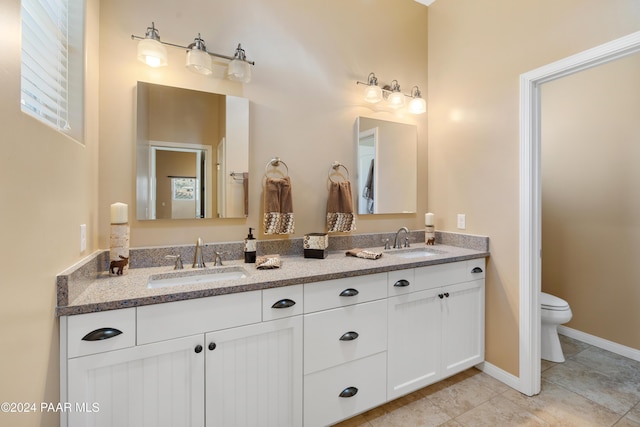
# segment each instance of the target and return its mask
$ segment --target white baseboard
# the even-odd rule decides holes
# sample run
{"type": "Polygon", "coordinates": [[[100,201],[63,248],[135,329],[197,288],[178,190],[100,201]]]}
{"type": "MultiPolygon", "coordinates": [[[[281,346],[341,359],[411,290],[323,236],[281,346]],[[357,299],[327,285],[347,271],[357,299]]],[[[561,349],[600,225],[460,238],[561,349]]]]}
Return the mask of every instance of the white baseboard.
{"type": "Polygon", "coordinates": [[[501,369],[494,365],[490,363],[485,361],[475,366],[480,370],[492,377],[502,382],[508,386],[516,390],[520,391],[520,387],[521,383],[520,378],[515,376],[508,372],[501,369]]]}
{"type": "Polygon", "coordinates": [[[589,334],[564,326],[558,326],[558,333],[566,336],[586,343],[636,361],[640,361],[640,350],[629,347],[589,334]]]}

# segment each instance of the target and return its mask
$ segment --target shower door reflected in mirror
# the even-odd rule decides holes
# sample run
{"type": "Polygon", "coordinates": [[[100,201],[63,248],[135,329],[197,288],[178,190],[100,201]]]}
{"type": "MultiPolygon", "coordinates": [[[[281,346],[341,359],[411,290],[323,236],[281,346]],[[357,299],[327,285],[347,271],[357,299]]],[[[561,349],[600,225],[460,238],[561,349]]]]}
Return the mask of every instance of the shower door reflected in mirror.
{"type": "Polygon", "coordinates": [[[247,99],[243,98],[139,82],[137,92],[136,185],[137,190],[136,219],[239,218],[248,216],[248,150],[249,104],[247,99]]]}
{"type": "Polygon", "coordinates": [[[359,117],[357,121],[357,130],[358,204],[358,214],[364,214],[415,213],[417,208],[417,127],[413,125],[368,118],[359,117]]]}

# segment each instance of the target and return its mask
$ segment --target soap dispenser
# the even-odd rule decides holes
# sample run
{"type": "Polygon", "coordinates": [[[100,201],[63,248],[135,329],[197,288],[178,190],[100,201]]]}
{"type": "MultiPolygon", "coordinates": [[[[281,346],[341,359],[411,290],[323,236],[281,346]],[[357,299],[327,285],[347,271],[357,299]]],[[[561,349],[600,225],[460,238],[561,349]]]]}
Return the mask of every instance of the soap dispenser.
{"type": "Polygon", "coordinates": [[[253,228],[249,228],[249,232],[247,237],[244,241],[244,257],[245,263],[255,263],[256,259],[256,240],[252,233],[253,228]]]}

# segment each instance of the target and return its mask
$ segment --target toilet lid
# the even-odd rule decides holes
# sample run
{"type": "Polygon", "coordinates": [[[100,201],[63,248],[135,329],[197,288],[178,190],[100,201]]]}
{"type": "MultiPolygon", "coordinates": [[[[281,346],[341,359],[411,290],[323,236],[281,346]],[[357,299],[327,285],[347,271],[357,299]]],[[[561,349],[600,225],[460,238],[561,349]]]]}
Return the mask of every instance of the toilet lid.
{"type": "Polygon", "coordinates": [[[540,294],[540,299],[541,307],[544,308],[554,310],[564,310],[569,308],[568,303],[564,300],[560,298],[553,295],[542,292],[540,294]]]}

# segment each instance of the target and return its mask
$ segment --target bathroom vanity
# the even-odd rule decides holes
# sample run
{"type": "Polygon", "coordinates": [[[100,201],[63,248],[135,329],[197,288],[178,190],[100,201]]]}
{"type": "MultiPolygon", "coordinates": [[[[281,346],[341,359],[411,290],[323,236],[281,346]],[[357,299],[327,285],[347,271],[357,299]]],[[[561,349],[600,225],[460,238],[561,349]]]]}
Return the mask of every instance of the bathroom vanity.
{"type": "Polygon", "coordinates": [[[171,267],[132,268],[125,278],[103,278],[84,283],[82,292],[68,305],[59,307],[61,351],[61,400],[81,409],[62,414],[62,426],[228,426],[239,425],[274,426],[321,426],[336,423],[478,364],[484,360],[484,280],[487,252],[438,244],[431,254],[389,253],[376,261],[343,256],[344,252],[333,252],[324,260],[284,257],[280,270],[257,270],[251,265],[230,262],[225,268],[246,269],[245,277],[186,285],[148,289],[149,277],[160,272],[172,274],[171,267]]]}

